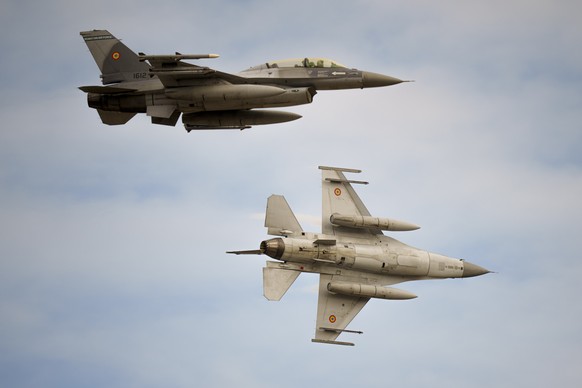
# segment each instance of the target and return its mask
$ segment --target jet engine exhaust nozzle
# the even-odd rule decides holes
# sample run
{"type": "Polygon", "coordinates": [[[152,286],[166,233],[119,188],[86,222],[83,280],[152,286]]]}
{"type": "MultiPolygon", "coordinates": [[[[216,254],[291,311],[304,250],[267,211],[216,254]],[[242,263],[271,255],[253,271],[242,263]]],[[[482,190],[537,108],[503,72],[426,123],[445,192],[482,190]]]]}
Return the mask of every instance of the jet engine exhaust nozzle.
{"type": "Polygon", "coordinates": [[[270,257],[276,259],[281,259],[283,255],[285,248],[285,244],[281,238],[275,238],[268,240],[262,241],[260,245],[260,249],[261,253],[265,254],[270,257]]]}

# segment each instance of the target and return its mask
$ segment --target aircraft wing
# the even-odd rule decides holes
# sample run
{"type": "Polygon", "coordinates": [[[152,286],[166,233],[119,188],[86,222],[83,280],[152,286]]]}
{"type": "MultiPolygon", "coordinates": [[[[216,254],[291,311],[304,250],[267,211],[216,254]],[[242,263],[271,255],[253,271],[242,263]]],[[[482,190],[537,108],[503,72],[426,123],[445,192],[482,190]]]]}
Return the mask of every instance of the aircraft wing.
{"type": "Polygon", "coordinates": [[[140,52],[140,61],[148,60],[151,65],[150,74],[157,76],[165,87],[171,87],[194,86],[222,83],[239,84],[247,83],[246,78],[241,77],[231,74],[218,71],[208,67],[200,66],[181,61],[186,59],[214,58],[218,56],[213,54],[203,55],[185,55],[178,53],[175,55],[146,55],[140,52]]]}
{"type": "Polygon", "coordinates": [[[334,225],[330,221],[330,216],[336,212],[343,215],[366,216],[370,216],[370,213],[353,188],[351,184],[368,184],[368,182],[351,180],[346,178],[343,172],[359,173],[359,170],[321,166],[318,167],[322,170],[322,231],[324,234],[341,235],[357,235],[374,236],[383,234],[381,230],[377,228],[352,228],[334,225]]]}
{"type": "Polygon", "coordinates": [[[336,338],[343,332],[349,332],[361,334],[361,332],[345,329],[348,325],[363,308],[370,298],[335,294],[330,293],[327,288],[328,284],[333,280],[343,280],[341,275],[320,274],[317,316],[315,338],[311,341],[316,342],[353,346],[353,343],[347,342],[336,341],[336,338]]]}

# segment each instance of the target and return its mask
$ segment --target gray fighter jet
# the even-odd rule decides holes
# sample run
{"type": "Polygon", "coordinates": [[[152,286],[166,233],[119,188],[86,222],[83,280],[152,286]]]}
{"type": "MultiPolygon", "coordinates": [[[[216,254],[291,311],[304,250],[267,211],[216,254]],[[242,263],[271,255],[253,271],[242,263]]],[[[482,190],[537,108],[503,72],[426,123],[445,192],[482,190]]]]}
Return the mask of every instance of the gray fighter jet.
{"type": "Polygon", "coordinates": [[[461,259],[452,258],[412,247],[383,234],[382,230],[393,231],[410,231],[420,228],[411,223],[385,218],[372,217],[351,184],[368,184],[365,182],[346,179],[344,172],[359,173],[359,170],[319,166],[322,171],[322,233],[304,232],[283,196],[273,195],[268,198],[265,222],[269,235],[283,236],[261,242],[259,250],[226,252],[237,254],[264,254],[279,261],[268,261],[263,269],[263,280],[264,296],[269,300],[280,300],[301,272],[320,273],[317,316],[314,342],[354,346],[349,342],[335,341],[342,332],[362,334],[360,331],[346,329],[349,324],[371,298],[402,300],[416,298],[411,292],[386,286],[414,280],[474,277],[491,272],[481,267],[461,259]]]}
{"type": "Polygon", "coordinates": [[[88,94],[88,106],[97,109],[103,123],[112,125],[126,124],[136,113],[146,113],[154,124],[175,126],[180,114],[187,130],[206,129],[243,129],[256,125],[280,123],[297,119],[302,116],[290,112],[270,110],[253,110],[257,108],[274,108],[311,103],[317,90],[328,90],[388,86],[404,82],[393,77],[349,68],[335,61],[323,58],[306,58],[267,62],[236,74],[225,73],[206,67],[194,65],[183,61],[206,58],[217,58],[217,54],[187,55],[177,53],[173,55],[154,55],[136,54],[106,30],[93,30],[80,33],[99,67],[103,86],[83,86],[79,88],[88,94]]]}

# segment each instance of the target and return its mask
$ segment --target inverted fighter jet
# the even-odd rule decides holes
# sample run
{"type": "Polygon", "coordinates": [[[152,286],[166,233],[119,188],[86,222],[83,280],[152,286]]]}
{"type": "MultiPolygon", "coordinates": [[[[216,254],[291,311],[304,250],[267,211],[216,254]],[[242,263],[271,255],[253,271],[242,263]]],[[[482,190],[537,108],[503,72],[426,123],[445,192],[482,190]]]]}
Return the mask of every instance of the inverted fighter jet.
{"type": "Polygon", "coordinates": [[[304,232],[284,197],[279,195],[272,195],[267,202],[265,225],[270,235],[281,236],[261,242],[258,250],[226,252],[236,254],[264,254],[278,261],[267,261],[263,271],[263,283],[264,295],[268,300],[279,301],[302,272],[319,273],[319,290],[315,337],[312,342],[354,346],[352,342],[336,341],[337,337],[344,332],[361,334],[361,331],[348,330],[347,326],[371,298],[394,300],[403,300],[417,298],[413,293],[388,286],[414,280],[474,277],[491,272],[481,267],[463,260],[445,256],[409,246],[393,238],[384,235],[382,231],[412,231],[420,227],[407,222],[386,218],[372,217],[351,184],[368,184],[365,182],[346,179],[344,172],[359,173],[359,170],[319,166],[322,171],[322,233],[304,232]]]}
{"type": "Polygon", "coordinates": [[[404,81],[384,75],[349,68],[335,61],[323,58],[306,58],[267,62],[236,74],[225,73],[207,67],[194,65],[183,61],[207,58],[218,58],[217,54],[201,54],[147,55],[143,53],[136,54],[106,30],[80,32],[101,72],[102,86],[81,86],[81,90],[87,93],[88,105],[97,110],[103,123],[111,125],[126,124],[136,113],[146,113],[154,124],[174,126],[180,115],[187,131],[203,129],[244,129],[255,125],[281,123],[297,119],[302,116],[290,112],[271,110],[255,110],[255,108],[274,108],[311,103],[317,90],[328,90],[375,87],[394,85],[404,81]]]}

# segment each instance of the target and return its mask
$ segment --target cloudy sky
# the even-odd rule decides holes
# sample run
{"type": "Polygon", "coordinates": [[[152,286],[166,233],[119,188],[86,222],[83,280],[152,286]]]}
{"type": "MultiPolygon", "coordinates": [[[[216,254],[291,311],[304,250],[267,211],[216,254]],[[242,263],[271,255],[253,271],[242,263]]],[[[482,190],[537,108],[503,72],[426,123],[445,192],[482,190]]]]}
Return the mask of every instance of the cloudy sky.
{"type": "Polygon", "coordinates": [[[8,387],[263,387],[342,386],[457,387],[576,386],[582,377],[581,231],[582,209],[582,30],[578,19],[582,8],[577,1],[456,2],[452,1],[150,1],[2,1],[0,13],[0,385],[8,387]],[[420,296],[407,302],[372,300],[350,326],[366,334],[339,337],[358,343],[352,348],[311,344],[315,324],[317,276],[302,275],[281,302],[268,302],[262,295],[262,257],[226,256],[225,250],[254,249],[266,235],[262,220],[267,196],[284,194],[306,230],[318,231],[321,202],[319,164],[363,169],[358,177],[372,184],[356,188],[372,214],[406,220],[423,226],[421,230],[393,235],[411,245],[478,263],[498,273],[471,279],[405,283],[399,286],[420,296]],[[203,64],[232,73],[275,58],[326,56],[353,67],[416,81],[387,88],[319,93],[312,104],[287,109],[304,116],[295,122],[236,131],[187,132],[181,127],[154,126],[142,115],[119,127],[104,126],[77,86],[99,84],[99,73],[78,31],[106,28],[136,51],[151,53],[219,53],[221,57],[203,64]]]}

